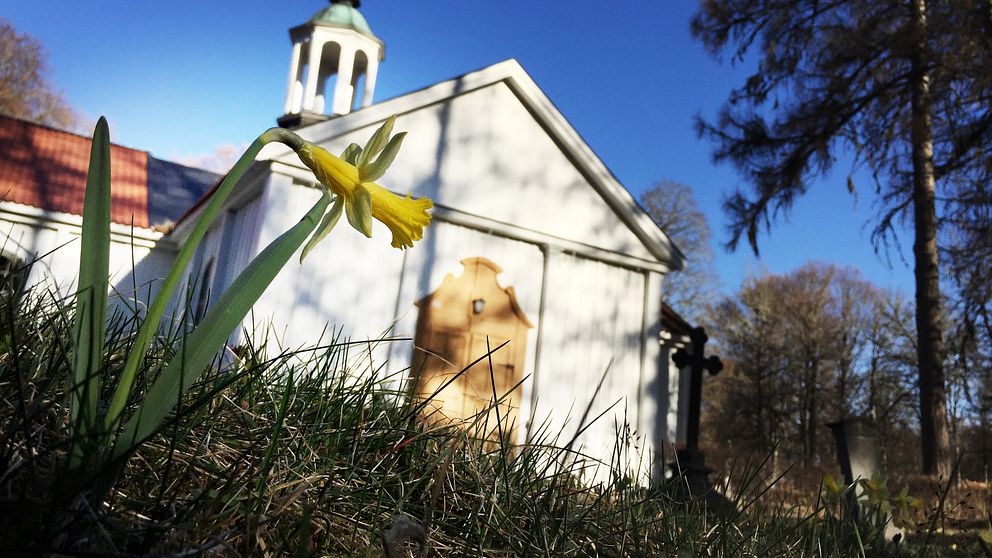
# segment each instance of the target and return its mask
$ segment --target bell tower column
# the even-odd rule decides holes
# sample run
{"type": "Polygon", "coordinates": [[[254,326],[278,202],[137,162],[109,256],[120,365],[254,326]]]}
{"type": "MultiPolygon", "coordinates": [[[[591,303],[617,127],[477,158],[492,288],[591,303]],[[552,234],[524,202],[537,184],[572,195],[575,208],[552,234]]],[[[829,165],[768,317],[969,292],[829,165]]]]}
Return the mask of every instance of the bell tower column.
{"type": "Polygon", "coordinates": [[[298,128],[349,113],[357,108],[363,108],[372,104],[379,64],[384,59],[384,44],[370,29],[366,20],[358,10],[360,0],[331,0],[330,5],[319,11],[306,23],[290,30],[293,46],[283,115],[277,119],[279,125],[288,128],[298,128]],[[357,89],[364,77],[363,86],[357,89]]]}
{"type": "Polygon", "coordinates": [[[307,72],[304,83],[304,94],[302,106],[302,111],[321,113],[321,109],[315,110],[315,105],[321,65],[321,56],[323,49],[323,44],[316,42],[315,37],[310,40],[308,61],[306,66],[307,72]]]}
{"type": "Polygon", "coordinates": [[[352,109],[354,96],[354,88],[352,84],[353,79],[358,77],[355,73],[355,50],[342,47],[338,64],[338,73],[333,94],[333,98],[332,111],[334,115],[340,115],[349,113],[352,109]]]}
{"type": "Polygon", "coordinates": [[[299,112],[302,107],[302,80],[300,75],[301,55],[303,42],[294,42],[287,86],[287,94],[284,106],[284,114],[299,112]]]}
{"type": "Polygon", "coordinates": [[[373,94],[376,82],[378,70],[379,60],[375,58],[369,58],[368,67],[365,77],[365,87],[363,92],[361,108],[364,108],[372,104],[373,100],[373,94]]]}

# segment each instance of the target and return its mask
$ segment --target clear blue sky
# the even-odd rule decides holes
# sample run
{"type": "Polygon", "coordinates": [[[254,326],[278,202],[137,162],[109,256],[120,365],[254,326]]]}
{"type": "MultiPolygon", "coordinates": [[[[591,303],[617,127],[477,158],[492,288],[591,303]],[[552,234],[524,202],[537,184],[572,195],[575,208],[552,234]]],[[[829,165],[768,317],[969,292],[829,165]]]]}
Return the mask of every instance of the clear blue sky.
{"type": "MultiPolygon", "coordinates": [[[[376,100],[389,98],[510,58],[516,58],[620,180],[635,196],[663,178],[691,185],[713,229],[717,263],[725,292],[735,290],[749,272],[785,273],[811,260],[857,267],[874,283],[912,294],[912,269],[895,256],[892,270],[873,252],[868,239],[874,208],[873,188],[861,183],[857,199],[846,192],[846,166],[838,165],[833,176],[817,183],[787,217],[778,220],[770,235],[761,236],[762,259],[756,259],[745,246],[730,255],[721,248],[727,236],[720,202],[741,181],[730,166],[712,164],[710,143],[695,136],[693,115],[712,116],[746,74],[742,69],[714,61],[691,36],[687,26],[697,3],[684,0],[653,2],[553,1],[365,0],[361,8],[375,33],[386,42],[386,60],[380,69],[376,100]]],[[[282,112],[291,46],[287,31],[327,4],[325,0],[268,1],[194,0],[155,1],[147,0],[4,0],[0,15],[46,44],[53,69],[52,79],[73,105],[90,117],[108,115],[114,142],[149,151],[161,158],[178,159],[211,152],[216,146],[248,143],[282,112]]]]}

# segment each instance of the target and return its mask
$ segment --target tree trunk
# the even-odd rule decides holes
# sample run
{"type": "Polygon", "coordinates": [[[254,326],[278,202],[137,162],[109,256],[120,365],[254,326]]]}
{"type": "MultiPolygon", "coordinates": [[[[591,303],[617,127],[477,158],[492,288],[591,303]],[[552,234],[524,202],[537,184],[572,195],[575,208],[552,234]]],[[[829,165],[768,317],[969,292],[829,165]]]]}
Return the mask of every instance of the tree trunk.
{"type": "Polygon", "coordinates": [[[879,362],[877,338],[873,335],[871,351],[870,367],[868,377],[869,386],[868,407],[868,415],[874,421],[878,421],[877,412],[877,395],[876,376],[879,366],[879,362]]]}
{"type": "Polygon", "coordinates": [[[770,421],[766,421],[766,406],[763,380],[762,375],[763,366],[762,361],[762,355],[760,347],[757,352],[755,381],[757,410],[756,414],[758,435],[762,442],[769,448],[774,447],[769,432],[770,421]]]}
{"type": "Polygon", "coordinates": [[[912,75],[911,138],[912,147],[914,220],[915,230],[914,250],[915,264],[917,343],[921,424],[922,462],[924,474],[938,474],[946,477],[949,472],[949,444],[944,373],[942,360],[943,344],[940,317],[941,309],[937,245],[936,240],[937,230],[929,74],[927,67],[926,14],[926,0],[913,0],[912,5],[916,39],[912,54],[912,75]]]}
{"type": "Polygon", "coordinates": [[[842,354],[838,366],[839,370],[838,391],[838,402],[839,418],[844,419],[848,418],[850,411],[850,405],[848,404],[847,389],[848,376],[852,368],[852,359],[847,356],[848,349],[846,343],[846,331],[843,337],[842,354]]]}
{"type": "Polygon", "coordinates": [[[816,440],[816,436],[818,425],[818,360],[807,361],[806,413],[807,413],[805,424],[805,461],[808,463],[814,461],[817,455],[816,440]]]}

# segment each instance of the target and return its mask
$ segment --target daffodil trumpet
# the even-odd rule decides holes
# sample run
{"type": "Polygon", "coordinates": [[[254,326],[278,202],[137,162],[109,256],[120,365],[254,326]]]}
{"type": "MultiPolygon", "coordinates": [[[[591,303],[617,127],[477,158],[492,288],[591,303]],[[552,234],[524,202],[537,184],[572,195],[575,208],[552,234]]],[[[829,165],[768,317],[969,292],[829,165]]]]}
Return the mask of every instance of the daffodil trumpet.
{"type": "Polygon", "coordinates": [[[410,247],[423,237],[423,229],[429,224],[431,217],[427,210],[433,206],[429,198],[414,199],[409,195],[405,198],[392,193],[374,181],[381,178],[395,159],[406,133],[400,133],[390,137],[395,120],[392,116],[372,136],[364,147],[350,144],[339,157],[316,145],[303,140],[290,145],[327,191],[338,198],[302,252],[301,261],[337,222],[343,211],[352,227],[368,237],[372,237],[372,218],[378,220],[387,226],[392,234],[391,246],[401,249],[410,247]]]}

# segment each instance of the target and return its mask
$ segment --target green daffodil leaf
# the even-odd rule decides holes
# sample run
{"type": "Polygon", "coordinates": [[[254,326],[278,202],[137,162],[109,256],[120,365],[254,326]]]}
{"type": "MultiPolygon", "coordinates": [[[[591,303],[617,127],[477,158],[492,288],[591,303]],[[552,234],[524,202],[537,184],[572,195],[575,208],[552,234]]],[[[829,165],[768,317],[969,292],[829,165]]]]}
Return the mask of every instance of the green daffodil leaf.
{"type": "Polygon", "coordinates": [[[403,141],[406,135],[405,131],[391,138],[382,151],[378,158],[374,162],[359,167],[360,180],[364,182],[374,182],[383,176],[396,157],[403,141]]]}
{"type": "Polygon", "coordinates": [[[74,386],[70,394],[70,409],[74,434],[70,460],[71,467],[77,467],[92,449],[85,447],[84,441],[96,440],[99,432],[98,402],[103,374],[105,319],[107,303],[110,244],[111,186],[111,153],[108,122],[101,116],[94,130],[84,196],[77,303],[73,329],[75,345],[72,382],[74,386]]]}
{"type": "Polygon", "coordinates": [[[370,238],[372,237],[372,200],[371,193],[363,185],[357,185],[349,202],[345,204],[345,210],[349,223],[357,230],[370,238]]]}
{"type": "Polygon", "coordinates": [[[389,140],[395,121],[395,115],[388,118],[384,123],[373,135],[369,140],[359,156],[355,165],[360,168],[366,165],[377,155],[383,150],[389,140]]]}
{"type": "Polygon", "coordinates": [[[341,196],[337,196],[331,208],[323,217],[317,228],[302,250],[300,260],[301,265],[305,258],[313,248],[326,237],[335,226],[339,220],[344,206],[344,198],[341,196]]]}
{"type": "Polygon", "coordinates": [[[363,150],[362,147],[355,143],[351,143],[342,153],[341,158],[353,166],[357,166],[357,161],[363,150]]]}

